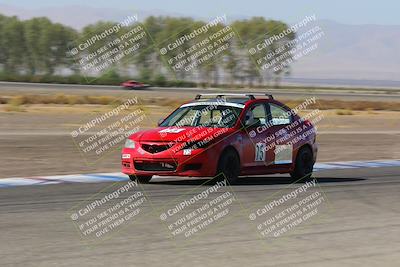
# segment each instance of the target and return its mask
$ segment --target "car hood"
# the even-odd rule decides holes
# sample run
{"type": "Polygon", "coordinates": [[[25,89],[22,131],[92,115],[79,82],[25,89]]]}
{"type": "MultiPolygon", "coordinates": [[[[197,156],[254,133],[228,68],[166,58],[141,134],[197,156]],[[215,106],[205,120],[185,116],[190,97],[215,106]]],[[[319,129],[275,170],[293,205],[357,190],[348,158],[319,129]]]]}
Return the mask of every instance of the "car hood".
{"type": "Polygon", "coordinates": [[[207,138],[219,138],[223,136],[232,131],[232,129],[228,128],[221,128],[199,127],[158,127],[158,128],[142,131],[132,134],[129,138],[136,141],[143,142],[151,141],[156,142],[183,142],[201,140],[207,138]]]}

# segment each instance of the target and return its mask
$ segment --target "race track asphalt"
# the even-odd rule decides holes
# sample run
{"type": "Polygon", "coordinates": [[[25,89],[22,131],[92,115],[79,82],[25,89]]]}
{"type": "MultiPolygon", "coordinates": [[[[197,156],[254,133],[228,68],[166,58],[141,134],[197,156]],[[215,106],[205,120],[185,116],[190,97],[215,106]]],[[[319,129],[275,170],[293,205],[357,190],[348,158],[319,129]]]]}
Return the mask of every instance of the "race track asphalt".
{"type": "MultiPolygon", "coordinates": [[[[269,201],[304,186],[305,182],[292,183],[289,178],[283,175],[245,178],[237,185],[222,188],[220,192],[229,191],[236,198],[230,207],[230,214],[188,238],[180,236],[172,237],[167,225],[159,216],[187,197],[204,191],[213,185],[204,184],[205,180],[173,179],[156,179],[149,184],[137,186],[145,194],[146,200],[141,207],[143,213],[129,221],[108,238],[89,238],[82,236],[71,217],[77,205],[83,206],[112,192],[117,187],[127,184],[127,182],[83,184],[79,183],[38,186],[23,186],[0,189],[0,266],[226,266],[400,266],[400,167],[386,167],[320,171],[315,174],[317,185],[314,189],[324,195],[324,202],[319,207],[318,214],[278,237],[261,237],[256,226],[249,218],[249,214],[269,201]]],[[[201,199],[189,208],[193,209],[203,206],[205,200],[201,199]]],[[[289,207],[291,203],[285,202],[281,207],[289,207]]]]}
{"type": "MultiPolygon", "coordinates": [[[[21,93],[39,94],[48,93],[52,94],[56,93],[73,94],[87,94],[110,95],[127,94],[132,93],[139,94],[143,93],[156,95],[161,93],[162,94],[174,95],[178,97],[188,96],[191,97],[199,92],[199,88],[177,87],[153,87],[137,90],[126,90],[119,86],[97,85],[84,85],[62,84],[31,83],[13,82],[0,82],[0,93],[23,94],[21,93]]],[[[276,98],[293,99],[297,99],[303,97],[317,97],[318,99],[335,100],[360,101],[385,101],[396,102],[400,101],[399,88],[393,89],[388,88],[384,89],[366,89],[338,88],[334,90],[331,89],[327,90],[321,89],[315,90],[293,89],[286,89],[244,89],[234,92],[272,93],[276,98]]],[[[222,93],[221,89],[209,88],[208,89],[202,88],[200,91],[204,93],[222,93]]],[[[232,90],[228,89],[224,92],[232,90]]]]}

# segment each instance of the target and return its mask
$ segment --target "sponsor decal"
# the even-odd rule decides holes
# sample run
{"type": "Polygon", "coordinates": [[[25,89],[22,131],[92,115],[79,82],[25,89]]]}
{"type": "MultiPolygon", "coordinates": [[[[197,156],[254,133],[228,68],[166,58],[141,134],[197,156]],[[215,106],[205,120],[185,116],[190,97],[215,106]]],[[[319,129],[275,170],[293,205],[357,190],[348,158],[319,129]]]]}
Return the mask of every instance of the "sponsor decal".
{"type": "Polygon", "coordinates": [[[275,154],[275,164],[285,164],[292,163],[292,159],[293,147],[292,145],[276,145],[274,152],[275,154]]]}
{"type": "Polygon", "coordinates": [[[185,130],[184,128],[166,128],[168,129],[164,129],[160,131],[158,132],[160,133],[177,133],[181,132],[185,130]]]}
{"type": "Polygon", "coordinates": [[[192,149],[184,149],[183,151],[183,155],[191,155],[192,153],[192,149]]]}

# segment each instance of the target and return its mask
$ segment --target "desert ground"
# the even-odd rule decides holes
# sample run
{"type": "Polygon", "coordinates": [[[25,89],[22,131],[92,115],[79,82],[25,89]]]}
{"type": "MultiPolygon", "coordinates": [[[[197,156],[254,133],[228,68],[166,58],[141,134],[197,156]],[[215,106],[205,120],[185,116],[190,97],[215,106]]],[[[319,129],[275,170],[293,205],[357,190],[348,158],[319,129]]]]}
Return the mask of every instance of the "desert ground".
{"type": "MultiPolygon", "coordinates": [[[[94,164],[86,164],[73,141],[70,133],[82,123],[97,115],[101,115],[113,107],[109,105],[64,105],[46,104],[22,105],[10,110],[8,105],[2,104],[0,108],[0,162],[4,163],[0,167],[0,177],[16,177],[96,172],[118,172],[120,165],[120,151],[122,143],[114,148],[94,164]]],[[[341,111],[336,109],[321,110],[324,117],[318,124],[318,135],[317,139],[319,146],[318,162],[335,161],[362,160],[396,159],[400,158],[400,126],[399,122],[400,112],[396,111],[347,111],[342,115],[341,111]]],[[[158,120],[168,114],[187,98],[164,98],[162,104],[144,98],[144,103],[140,107],[145,113],[147,117],[140,126],[143,129],[155,127],[158,120]]],[[[282,98],[282,102],[289,101],[282,98]]]]}

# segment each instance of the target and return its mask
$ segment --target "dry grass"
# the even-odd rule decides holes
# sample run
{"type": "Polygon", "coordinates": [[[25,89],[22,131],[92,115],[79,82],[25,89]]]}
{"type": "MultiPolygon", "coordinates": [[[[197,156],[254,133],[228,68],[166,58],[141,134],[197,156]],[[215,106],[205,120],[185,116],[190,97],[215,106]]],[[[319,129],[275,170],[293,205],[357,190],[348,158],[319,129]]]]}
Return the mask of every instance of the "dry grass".
{"type": "MultiPolygon", "coordinates": [[[[319,109],[323,110],[334,109],[346,110],[361,111],[366,111],[383,110],[400,111],[400,102],[389,102],[367,101],[353,101],[331,100],[317,100],[315,104],[312,104],[307,107],[310,109],[319,109]]],[[[282,102],[292,108],[304,102],[300,100],[289,100],[287,101],[283,100],[282,102]]]]}
{"type": "MultiPolygon", "coordinates": [[[[72,95],[59,94],[55,95],[19,95],[8,97],[0,97],[0,104],[6,104],[14,106],[33,105],[45,105],[49,104],[58,105],[83,105],[81,104],[90,105],[111,105],[115,106],[120,104],[125,100],[120,98],[111,96],[102,96],[72,95]]],[[[149,105],[160,106],[177,107],[188,100],[166,98],[160,97],[155,98],[145,98],[139,99],[139,106],[149,105]]]]}
{"type": "MultiPolygon", "coordinates": [[[[112,96],[99,96],[77,95],[67,95],[63,94],[49,95],[39,95],[28,94],[24,95],[6,96],[0,97],[0,104],[6,104],[13,107],[9,109],[15,109],[15,107],[26,105],[42,104],[65,105],[80,105],[84,104],[89,105],[118,105],[124,101],[124,99],[112,96]]],[[[367,101],[353,101],[331,100],[317,100],[317,102],[308,106],[308,109],[315,109],[328,110],[328,109],[348,111],[369,111],[372,115],[373,111],[383,110],[400,111],[400,102],[389,102],[367,101]]],[[[173,108],[180,106],[184,102],[185,102],[191,99],[187,99],[162,97],[145,97],[139,99],[139,105],[145,106],[143,105],[165,106],[173,108]]],[[[298,100],[280,100],[285,104],[292,108],[302,103],[304,101],[300,99],[298,100]]]]}
{"type": "Polygon", "coordinates": [[[90,96],[70,95],[59,94],[55,95],[19,95],[7,98],[1,98],[0,103],[5,103],[16,106],[24,105],[37,104],[59,104],[66,105],[64,104],[70,105],[85,104],[108,105],[118,104],[121,102],[118,98],[110,96],[90,96]]]}
{"type": "Polygon", "coordinates": [[[337,110],[336,113],[338,115],[354,115],[354,113],[350,110],[337,110]]]}
{"type": "Polygon", "coordinates": [[[22,112],[26,111],[22,106],[18,106],[9,104],[4,107],[4,111],[9,112],[22,112]]]}
{"type": "Polygon", "coordinates": [[[8,100],[8,99],[4,97],[0,97],[0,104],[7,104],[8,100]]]}

